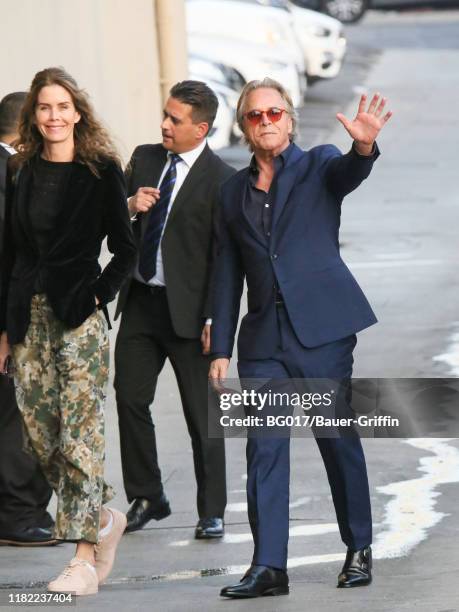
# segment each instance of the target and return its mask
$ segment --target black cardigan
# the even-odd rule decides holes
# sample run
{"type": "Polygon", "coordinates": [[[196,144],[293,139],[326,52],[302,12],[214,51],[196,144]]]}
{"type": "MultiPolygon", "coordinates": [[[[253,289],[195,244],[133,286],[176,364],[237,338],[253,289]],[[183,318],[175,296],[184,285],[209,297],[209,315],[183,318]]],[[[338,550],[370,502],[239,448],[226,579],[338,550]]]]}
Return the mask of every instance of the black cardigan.
{"type": "Polygon", "coordinates": [[[40,257],[31,227],[28,211],[33,202],[33,195],[30,191],[34,160],[25,163],[19,170],[11,171],[11,158],[8,164],[5,200],[5,213],[0,304],[0,331],[7,331],[10,345],[23,341],[30,322],[30,306],[36,275],[39,270],[43,278],[44,288],[56,317],[72,329],[79,326],[95,311],[95,296],[103,306],[114,298],[123,281],[133,268],[136,252],[127,208],[125,181],[121,170],[112,160],[98,166],[100,178],[95,176],[85,164],[75,164],[64,192],[64,201],[57,220],[54,236],[46,252],[40,257]],[[98,262],[102,243],[107,235],[109,249],[114,256],[102,272],[98,262]]]}

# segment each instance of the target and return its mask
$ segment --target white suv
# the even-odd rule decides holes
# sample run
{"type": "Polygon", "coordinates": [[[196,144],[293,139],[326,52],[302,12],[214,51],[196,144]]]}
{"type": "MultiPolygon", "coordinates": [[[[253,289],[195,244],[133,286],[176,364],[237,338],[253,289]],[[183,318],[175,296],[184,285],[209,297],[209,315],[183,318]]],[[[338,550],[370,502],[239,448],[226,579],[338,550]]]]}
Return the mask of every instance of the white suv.
{"type": "Polygon", "coordinates": [[[188,47],[190,53],[234,67],[246,81],[263,78],[268,76],[281,82],[289,91],[295,106],[300,106],[303,102],[306,87],[304,54],[293,30],[291,13],[284,9],[245,2],[241,0],[186,0],[188,47]]]}

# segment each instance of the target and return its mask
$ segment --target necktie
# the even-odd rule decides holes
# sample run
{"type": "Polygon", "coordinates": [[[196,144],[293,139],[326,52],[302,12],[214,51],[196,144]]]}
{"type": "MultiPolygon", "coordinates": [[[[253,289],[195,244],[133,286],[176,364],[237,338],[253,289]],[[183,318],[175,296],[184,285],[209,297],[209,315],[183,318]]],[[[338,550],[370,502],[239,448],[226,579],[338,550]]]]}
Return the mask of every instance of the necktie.
{"type": "Polygon", "coordinates": [[[175,154],[170,155],[170,165],[160,185],[160,198],[150,209],[147,227],[144,234],[141,247],[139,261],[139,272],[146,282],[150,281],[156,274],[156,262],[158,250],[162,233],[167,217],[167,213],[176,180],[176,164],[181,161],[180,155],[175,154]]]}

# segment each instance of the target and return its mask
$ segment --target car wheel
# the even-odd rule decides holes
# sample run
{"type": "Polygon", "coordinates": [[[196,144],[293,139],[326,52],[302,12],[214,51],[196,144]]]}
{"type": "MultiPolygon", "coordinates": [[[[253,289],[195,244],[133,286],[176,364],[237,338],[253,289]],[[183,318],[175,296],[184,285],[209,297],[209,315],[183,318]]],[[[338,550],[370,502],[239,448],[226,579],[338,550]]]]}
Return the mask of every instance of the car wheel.
{"type": "Polygon", "coordinates": [[[322,0],[322,10],[328,14],[344,23],[353,23],[361,19],[368,7],[368,0],[322,0]]]}

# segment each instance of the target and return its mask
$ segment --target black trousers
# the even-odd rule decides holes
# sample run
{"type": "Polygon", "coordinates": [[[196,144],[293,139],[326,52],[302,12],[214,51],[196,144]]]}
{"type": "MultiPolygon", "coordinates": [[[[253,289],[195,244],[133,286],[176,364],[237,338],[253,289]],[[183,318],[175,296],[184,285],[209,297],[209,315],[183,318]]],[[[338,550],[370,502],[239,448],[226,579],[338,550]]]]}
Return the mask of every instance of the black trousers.
{"type": "Polygon", "coordinates": [[[115,385],[119,422],[121,453],[124,484],[129,503],[136,498],[157,499],[163,490],[157,453],[155,429],[150,410],[150,406],[154,399],[157,379],[168,357],[175,373],[181,397],[184,415],[191,439],[197,488],[197,506],[199,517],[223,517],[226,503],[225,456],[223,439],[208,438],[208,394],[207,390],[209,361],[202,353],[200,339],[182,339],[174,333],[165,290],[153,290],[133,280],[123,313],[115,349],[115,385]]]}
{"type": "Polygon", "coordinates": [[[52,492],[36,460],[23,450],[22,419],[15,398],[14,386],[11,380],[4,375],[0,375],[0,535],[10,533],[22,528],[37,526],[49,526],[50,518],[46,511],[52,492]]]}

